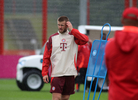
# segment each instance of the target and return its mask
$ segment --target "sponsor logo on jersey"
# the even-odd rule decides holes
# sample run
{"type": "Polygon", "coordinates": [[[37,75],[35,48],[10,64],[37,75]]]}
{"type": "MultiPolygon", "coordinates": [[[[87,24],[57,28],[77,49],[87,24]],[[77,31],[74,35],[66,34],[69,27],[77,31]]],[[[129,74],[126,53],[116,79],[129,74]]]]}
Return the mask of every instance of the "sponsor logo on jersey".
{"type": "Polygon", "coordinates": [[[65,51],[67,48],[67,43],[60,43],[60,47],[61,51],[65,51]]]}

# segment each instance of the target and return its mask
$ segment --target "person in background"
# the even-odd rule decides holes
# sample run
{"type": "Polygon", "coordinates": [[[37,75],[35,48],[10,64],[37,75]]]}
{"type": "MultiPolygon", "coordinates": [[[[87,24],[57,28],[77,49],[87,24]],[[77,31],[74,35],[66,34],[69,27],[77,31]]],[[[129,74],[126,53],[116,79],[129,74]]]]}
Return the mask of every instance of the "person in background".
{"type": "MultiPolygon", "coordinates": [[[[79,92],[79,88],[81,83],[84,84],[86,72],[87,70],[89,59],[90,54],[92,45],[92,41],[89,37],[89,41],[84,45],[79,45],[78,48],[77,65],[77,70],[79,74],[76,78],[76,80],[81,80],[81,82],[76,83],[76,92],[79,92]]],[[[89,36],[89,30],[87,30],[86,35],[89,36]]],[[[88,91],[87,88],[87,83],[86,86],[86,93],[88,91]]]]}
{"type": "MultiPolygon", "coordinates": [[[[103,35],[102,40],[106,40],[106,33],[103,33],[103,35]]],[[[100,40],[101,38],[101,33],[100,35],[100,40]]]]}
{"type": "Polygon", "coordinates": [[[51,63],[51,87],[50,91],[52,94],[52,100],[69,100],[70,95],[73,94],[74,94],[75,80],[75,76],[77,75],[77,71],[75,66],[76,58],[78,47],[78,45],[83,45],[87,43],[88,42],[88,38],[86,35],[82,34],[76,29],[74,29],[71,23],[67,17],[66,16],[62,16],[57,19],[58,32],[50,36],[46,43],[45,49],[43,57],[42,70],[43,81],[46,83],[48,83],[49,82],[48,73],[49,64],[51,63]],[[69,32],[68,30],[69,28],[69,32]]]}
{"type": "Polygon", "coordinates": [[[134,7],[130,7],[132,8],[127,8],[123,11],[122,16],[121,22],[123,25],[123,29],[120,31],[116,31],[114,35],[114,38],[110,39],[109,43],[108,41],[105,50],[105,58],[107,70],[109,81],[109,89],[108,100],[138,100],[138,59],[138,8],[134,7]]]}
{"type": "MultiPolygon", "coordinates": [[[[102,40],[106,40],[106,37],[108,42],[111,38],[109,40],[109,37],[108,39],[106,33],[103,33],[103,35],[102,40]]],[[[107,84],[108,86],[109,84],[109,82],[108,75],[107,73],[105,81],[107,84]]],[[[100,40],[101,38],[101,33],[100,35],[100,40]]]]}

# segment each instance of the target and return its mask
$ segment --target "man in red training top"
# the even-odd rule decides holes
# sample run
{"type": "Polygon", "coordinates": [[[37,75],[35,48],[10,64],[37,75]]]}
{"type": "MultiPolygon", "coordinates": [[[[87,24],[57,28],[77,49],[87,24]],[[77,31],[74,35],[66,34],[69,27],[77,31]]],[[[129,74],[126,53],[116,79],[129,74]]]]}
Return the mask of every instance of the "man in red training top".
{"type": "Polygon", "coordinates": [[[109,80],[109,95],[108,99],[111,100],[138,100],[138,59],[138,9],[134,7],[132,7],[124,10],[121,21],[123,25],[123,30],[121,31],[116,31],[113,39],[110,40],[107,44],[105,50],[105,58],[109,80]]]}
{"type": "MultiPolygon", "coordinates": [[[[77,69],[80,75],[79,77],[79,74],[76,78],[76,80],[80,80],[82,84],[84,84],[86,72],[87,70],[89,59],[90,54],[92,45],[92,40],[88,39],[90,40],[85,44],[83,45],[79,45],[78,48],[77,65],[77,69]]],[[[80,83],[78,82],[76,85],[76,92],[79,92],[80,83]]],[[[88,29],[86,34],[88,37],[89,33],[89,32],[88,29]]],[[[87,84],[86,87],[86,93],[88,91],[87,88],[87,84]]]]}
{"type": "Polygon", "coordinates": [[[43,57],[42,70],[43,81],[46,83],[50,82],[49,81],[48,76],[48,70],[50,62],[51,64],[51,86],[50,92],[52,93],[52,100],[69,100],[70,95],[73,94],[74,94],[75,76],[77,75],[77,71],[75,65],[77,56],[78,46],[79,45],[83,45],[87,43],[88,42],[88,38],[86,35],[82,34],[76,29],[74,29],[71,23],[67,17],[66,16],[62,16],[57,19],[58,32],[50,36],[46,44],[44,53],[43,57]],[[70,32],[67,30],[68,28],[70,31],[70,32]]]}

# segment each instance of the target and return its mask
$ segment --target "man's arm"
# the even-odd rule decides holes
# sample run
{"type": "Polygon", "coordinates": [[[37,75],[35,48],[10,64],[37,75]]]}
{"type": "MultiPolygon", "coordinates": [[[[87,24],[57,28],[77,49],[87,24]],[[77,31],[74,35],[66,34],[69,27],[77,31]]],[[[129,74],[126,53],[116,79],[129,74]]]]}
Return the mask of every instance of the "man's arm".
{"type": "Polygon", "coordinates": [[[73,35],[74,35],[76,44],[81,45],[82,45],[86,44],[89,40],[88,36],[86,36],[86,35],[81,33],[76,29],[73,28],[71,32],[73,35]]]}
{"type": "Polygon", "coordinates": [[[49,82],[48,74],[48,70],[50,62],[50,60],[52,49],[52,44],[51,39],[50,37],[46,44],[44,53],[43,57],[42,70],[43,81],[47,83],[49,82]]]}
{"type": "Polygon", "coordinates": [[[89,39],[88,36],[85,35],[81,33],[76,29],[74,29],[71,23],[72,22],[67,21],[69,22],[66,22],[66,26],[67,25],[69,30],[70,30],[73,35],[74,35],[76,44],[81,45],[83,45],[87,43],[89,39]]]}

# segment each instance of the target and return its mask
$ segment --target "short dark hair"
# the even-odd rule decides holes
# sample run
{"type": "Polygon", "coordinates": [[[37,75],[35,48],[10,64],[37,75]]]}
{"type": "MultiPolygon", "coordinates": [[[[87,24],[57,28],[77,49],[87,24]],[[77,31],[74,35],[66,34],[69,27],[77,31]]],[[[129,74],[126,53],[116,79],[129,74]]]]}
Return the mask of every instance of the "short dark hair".
{"type": "Polygon", "coordinates": [[[106,33],[103,33],[103,35],[102,39],[105,40],[106,40],[106,33]]]}
{"type": "Polygon", "coordinates": [[[104,36],[106,36],[106,33],[103,33],[104,36]]]}
{"type": "Polygon", "coordinates": [[[65,16],[62,16],[58,18],[57,21],[62,22],[63,21],[67,21],[65,22],[69,21],[69,18],[65,16]]]}
{"type": "MultiPolygon", "coordinates": [[[[102,40],[106,40],[106,33],[103,33],[102,40]]],[[[100,33],[100,37],[101,39],[101,35],[100,33]]]]}

